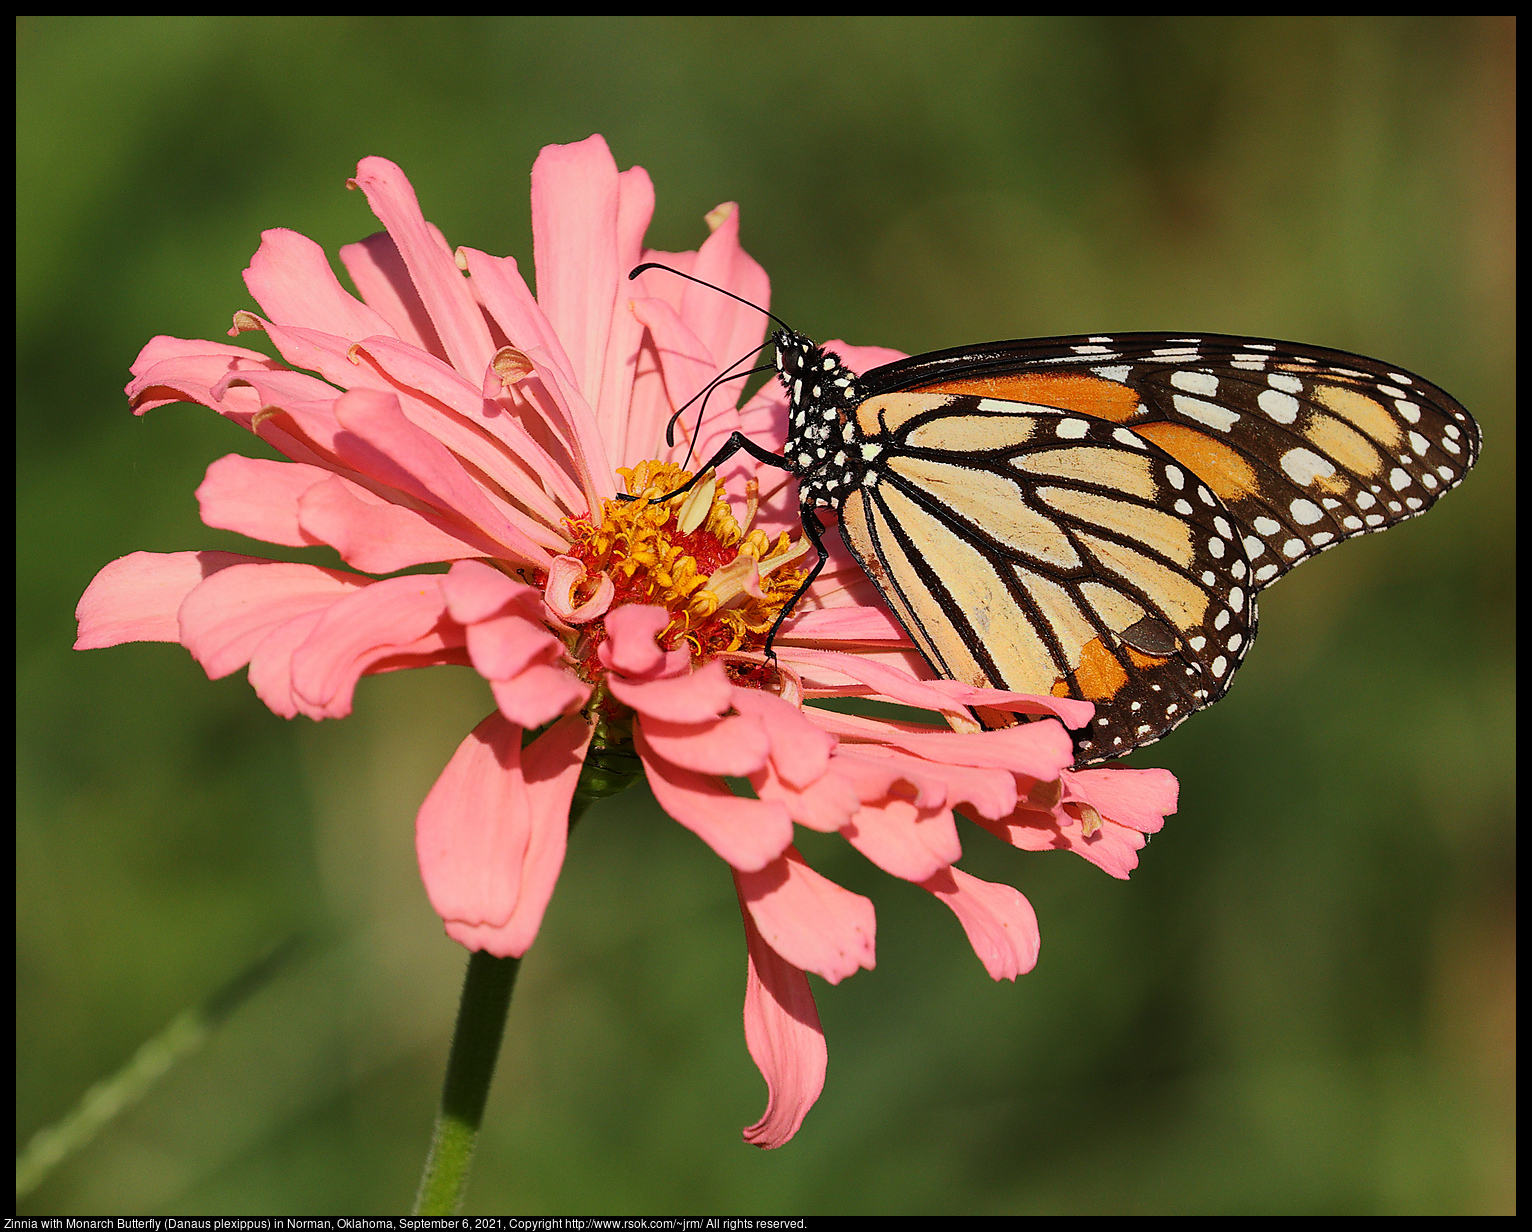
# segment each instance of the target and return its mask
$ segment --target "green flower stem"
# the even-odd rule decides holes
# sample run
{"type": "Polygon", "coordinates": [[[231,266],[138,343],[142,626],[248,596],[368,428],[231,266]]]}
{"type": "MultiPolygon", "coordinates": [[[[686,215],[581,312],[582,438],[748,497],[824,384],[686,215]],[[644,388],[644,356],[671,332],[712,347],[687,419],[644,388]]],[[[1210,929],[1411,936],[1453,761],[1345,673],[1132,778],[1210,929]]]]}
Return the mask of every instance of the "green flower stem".
{"type": "MultiPolygon", "coordinates": [[[[457,1213],[466,1193],[468,1174],[502,1040],[512,992],[521,962],[517,957],[499,958],[479,950],[470,954],[446,1075],[440,1108],[413,1212],[422,1215],[449,1215],[457,1213]]],[[[593,802],[627,788],[642,772],[637,756],[628,748],[603,746],[593,742],[572,799],[569,822],[570,831],[593,802]]]]}
{"type": "Polygon", "coordinates": [[[497,958],[483,951],[471,953],[464,983],[438,1118],[413,1212],[422,1215],[447,1215],[457,1213],[465,1193],[469,1169],[502,1039],[512,991],[521,962],[518,957],[497,958]]]}

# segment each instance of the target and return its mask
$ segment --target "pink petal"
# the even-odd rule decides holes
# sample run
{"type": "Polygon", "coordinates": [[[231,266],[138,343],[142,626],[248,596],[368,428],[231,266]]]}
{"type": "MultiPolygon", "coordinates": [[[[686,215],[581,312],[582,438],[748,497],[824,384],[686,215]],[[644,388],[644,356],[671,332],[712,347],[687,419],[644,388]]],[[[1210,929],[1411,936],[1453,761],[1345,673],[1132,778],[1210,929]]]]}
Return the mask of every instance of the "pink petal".
{"type": "Polygon", "coordinates": [[[170,553],[135,552],[110,563],[97,573],[77,604],[78,635],[73,647],[78,650],[108,647],[132,641],[180,642],[181,638],[178,612],[187,595],[216,573],[235,565],[261,562],[256,558],[227,552],[205,551],[170,553]]]}
{"type": "Polygon", "coordinates": [[[416,848],[423,880],[434,909],[446,922],[448,934],[471,949],[485,949],[500,957],[522,955],[534,940],[561,867],[565,849],[570,805],[593,729],[576,715],[561,721],[523,751],[521,729],[493,713],[462,743],[422,805],[417,818],[416,848]]]}
{"type": "Polygon", "coordinates": [[[656,671],[664,661],[664,653],[655,641],[670,621],[670,615],[663,607],[652,605],[626,604],[608,613],[605,623],[609,638],[600,649],[601,663],[610,670],[631,677],[647,677],[656,671]]]}
{"type": "MultiPolygon", "coordinates": [[[[980,815],[989,818],[1004,818],[1014,811],[1018,802],[1017,776],[1006,769],[945,765],[889,748],[868,744],[842,745],[836,763],[837,769],[848,775],[882,777],[888,782],[903,781],[916,789],[915,804],[922,808],[967,804],[980,815]]],[[[882,790],[865,790],[862,799],[877,799],[888,793],[886,787],[882,790]]]]}
{"type": "Polygon", "coordinates": [[[744,1140],[765,1149],[777,1148],[791,1139],[823,1089],[828,1050],[805,973],[784,960],[761,936],[740,893],[748,956],[744,1019],[747,1048],[768,1085],[768,1103],[760,1120],[744,1130],[744,1140]]]}
{"type": "Polygon", "coordinates": [[[967,733],[941,731],[909,723],[896,724],[818,709],[807,712],[815,723],[846,741],[859,738],[906,750],[932,762],[1001,769],[1049,782],[1073,763],[1073,745],[1059,721],[1051,719],[996,730],[967,733]]]}
{"type": "Polygon", "coordinates": [[[922,808],[942,806],[947,800],[945,781],[941,776],[946,769],[876,745],[847,743],[839,746],[832,764],[833,775],[846,781],[855,790],[859,802],[875,802],[887,797],[896,784],[906,783],[915,788],[913,803],[922,808]],[[915,767],[925,767],[931,774],[915,774],[915,767]]]}
{"type": "Polygon", "coordinates": [[[668,815],[695,833],[734,868],[748,871],[762,868],[781,855],[792,841],[792,823],[780,802],[737,797],[716,777],[701,775],[672,764],[656,754],[639,723],[634,729],[635,745],[656,800],[668,815]]]}
{"type": "MultiPolygon", "coordinates": [[[[679,313],[663,300],[655,298],[637,298],[632,301],[632,314],[649,332],[660,361],[667,388],[685,392],[676,400],[679,405],[719,374],[719,366],[736,357],[715,357],[681,320],[679,313]]],[[[709,457],[739,420],[725,398],[715,398],[710,402],[707,418],[698,439],[697,455],[700,460],[709,457]]],[[[688,422],[681,430],[688,435],[695,420],[688,416],[688,422]]],[[[708,292],[717,300],[723,299],[714,292],[708,292]]]]}
{"type": "Polygon", "coordinates": [[[298,563],[262,561],[245,563],[214,576],[189,593],[179,610],[182,641],[212,679],[220,679],[250,662],[259,646],[273,631],[299,616],[321,615],[341,599],[367,589],[372,579],[298,563]]]}
{"type": "Polygon", "coordinates": [[[798,650],[793,655],[807,662],[830,667],[870,686],[885,698],[928,709],[941,710],[963,705],[982,705],[1028,714],[1054,714],[1072,727],[1081,727],[1093,716],[1094,708],[1089,702],[977,687],[947,679],[917,680],[900,671],[883,666],[870,656],[828,651],[798,650]]]}
{"type": "Polygon", "coordinates": [[[470,382],[444,361],[403,342],[376,335],[352,346],[339,357],[344,363],[343,372],[329,378],[347,388],[369,388],[398,395],[406,417],[500,487],[545,528],[556,527],[568,513],[584,513],[589,507],[566,462],[556,460],[500,402],[511,403],[498,372],[487,367],[478,383],[470,382]]]}
{"type": "Polygon", "coordinates": [[[588,576],[583,562],[571,556],[558,556],[550,567],[544,597],[550,611],[568,624],[587,623],[605,614],[610,606],[616,590],[611,579],[605,572],[598,574],[596,588],[589,598],[577,605],[574,601],[575,589],[587,582],[588,576]]]}
{"type": "Polygon", "coordinates": [[[299,233],[283,228],[262,232],[262,242],[244,274],[245,283],[266,316],[279,323],[320,329],[354,342],[374,334],[393,335],[393,330],[380,314],[345,291],[337,279],[321,246],[299,233]]]}
{"type": "Polygon", "coordinates": [[[1143,832],[1107,820],[1089,836],[1085,836],[1083,823],[1059,810],[1048,811],[1020,807],[1008,818],[997,822],[977,816],[974,820],[1002,840],[1024,850],[1070,850],[1096,865],[1113,877],[1126,880],[1138,862],[1137,852],[1146,844],[1143,832]]]}
{"type": "MultiPolygon", "coordinates": [[[[692,282],[682,286],[680,317],[720,362],[726,362],[762,344],[769,322],[763,313],[692,282]]],[[[716,208],[708,217],[718,222],[700,248],[689,273],[764,309],[770,306],[770,282],[763,268],[739,244],[740,211],[736,203],[730,202],[716,208]]]]}
{"type": "Polygon", "coordinates": [[[799,645],[864,643],[912,646],[908,636],[887,608],[864,606],[847,606],[797,612],[785,623],[779,633],[779,641],[799,645]]]}
{"type": "Polygon", "coordinates": [[[309,703],[294,692],[292,681],[292,656],[309,636],[324,614],[322,607],[297,615],[269,630],[250,653],[247,678],[258,698],[279,716],[290,719],[301,713],[313,720],[343,717],[349,711],[345,703],[331,710],[309,703]]]}
{"type": "Polygon", "coordinates": [[[601,386],[592,400],[602,438],[613,445],[613,457],[626,463],[652,456],[659,445],[656,438],[641,439],[634,456],[625,452],[635,444],[629,430],[634,424],[632,413],[634,382],[644,329],[629,310],[627,272],[642,260],[642,241],[654,211],[655,194],[652,182],[644,168],[634,167],[618,174],[618,202],[615,241],[619,279],[614,300],[601,386]]]}
{"type": "Polygon", "coordinates": [[[688,675],[637,683],[616,674],[607,677],[608,687],[615,698],[641,715],[679,724],[695,724],[717,717],[731,706],[732,690],[722,661],[715,659],[701,665],[688,675]]]}
{"type": "Polygon", "coordinates": [[[409,272],[392,238],[385,230],[340,248],[338,256],[365,303],[385,318],[394,336],[438,358],[445,358],[447,353],[439,339],[429,314],[410,278],[409,272]]]}
{"type": "Polygon", "coordinates": [[[597,135],[575,144],[545,146],[532,168],[532,222],[538,303],[557,332],[572,363],[576,386],[593,405],[599,395],[614,302],[620,281],[628,271],[618,267],[617,232],[620,192],[616,165],[604,140],[597,135]]]}
{"type": "Polygon", "coordinates": [[[846,839],[876,865],[892,875],[914,882],[922,882],[961,857],[961,848],[951,809],[917,809],[910,801],[894,798],[864,807],[853,816],[841,832],[846,839]]]}
{"type": "MultiPolygon", "coordinates": [[[[333,603],[301,647],[292,656],[293,689],[300,698],[331,713],[339,706],[349,712],[350,696],[358,679],[377,661],[397,654],[414,652],[450,634],[437,628],[445,615],[445,600],[441,592],[439,575],[412,575],[379,581],[333,603]]],[[[454,624],[450,629],[461,646],[464,632],[454,624]]]]}
{"type": "Polygon", "coordinates": [[[564,644],[544,626],[514,613],[467,625],[467,645],[471,661],[480,675],[491,681],[503,681],[519,675],[534,663],[548,663],[562,655],[564,644]]]}
{"type": "MultiPolygon", "coordinates": [[[[135,414],[141,415],[160,406],[181,401],[207,402],[209,389],[233,372],[252,371],[270,372],[281,367],[280,362],[260,353],[222,343],[158,336],[145,346],[130,369],[135,375],[124,389],[135,414]]],[[[260,409],[257,402],[251,413],[260,409]]]]}
{"type": "Polygon", "coordinates": [[[616,496],[616,482],[611,455],[593,409],[578,388],[560,373],[543,347],[531,347],[524,353],[534,366],[534,375],[522,379],[519,390],[535,401],[541,396],[545,416],[572,444],[573,462],[584,497],[584,508],[600,509],[602,500],[616,496]]]}
{"type": "Polygon", "coordinates": [[[1162,768],[1136,769],[1114,767],[1066,772],[1063,777],[1066,790],[1064,800],[1079,800],[1089,804],[1103,817],[1145,833],[1156,833],[1162,828],[1165,816],[1176,812],[1178,797],[1178,784],[1174,774],[1162,768]]]}
{"type": "Polygon", "coordinates": [[[298,505],[299,524],[309,540],[331,544],[347,564],[366,573],[385,574],[422,564],[483,556],[494,549],[493,541],[472,531],[455,530],[439,515],[426,515],[377,497],[359,485],[333,475],[306,490],[298,505]]]}
{"type": "Polygon", "coordinates": [[[475,285],[484,300],[486,308],[504,333],[510,344],[524,352],[533,347],[542,347],[564,376],[572,383],[576,381],[575,373],[556,331],[528,289],[513,257],[498,258],[464,245],[460,250],[475,285]]]}
{"type": "Polygon", "coordinates": [[[853,777],[841,773],[838,758],[829,771],[803,788],[796,788],[782,780],[774,760],[762,771],[751,775],[751,783],[761,799],[781,800],[794,822],[825,833],[832,833],[841,829],[863,805],[853,777]]]}
{"type": "Polygon", "coordinates": [[[841,887],[809,868],[793,847],[787,847],[781,857],[754,871],[736,867],[736,883],[742,900],[767,943],[791,965],[813,972],[835,985],[861,967],[874,968],[875,913],[871,901],[841,887]]]}
{"type": "Polygon", "coordinates": [[[254,459],[232,454],[212,462],[196,492],[203,524],[268,542],[290,546],[307,546],[319,541],[302,531],[298,516],[298,502],[305,492],[334,474],[318,466],[264,459],[254,459]]]}
{"type": "Polygon", "coordinates": [[[746,777],[764,767],[770,745],[761,723],[752,717],[734,716],[692,724],[675,723],[643,715],[639,720],[649,744],[657,756],[674,765],[702,774],[746,777]]]}
{"type": "Polygon", "coordinates": [[[514,606],[527,614],[537,612],[540,597],[534,587],[514,580],[485,562],[465,560],[455,563],[441,584],[448,603],[448,612],[457,623],[468,625],[493,617],[514,606]]]}
{"type": "Polygon", "coordinates": [[[491,681],[491,690],[495,697],[499,711],[513,722],[528,728],[535,728],[584,704],[591,694],[591,687],[578,679],[566,668],[550,665],[534,665],[512,679],[491,681]]]}
{"type": "Polygon", "coordinates": [[[456,457],[434,437],[410,423],[403,413],[396,397],[368,390],[353,390],[334,401],[334,413],[342,431],[336,438],[337,455],[346,463],[466,523],[468,528],[479,530],[520,557],[545,568],[553,555],[532,541],[496,509],[456,457]]]}
{"type": "Polygon", "coordinates": [[[733,706],[739,713],[753,717],[763,724],[770,740],[772,758],[778,773],[784,781],[794,787],[803,787],[821,777],[828,769],[836,744],[835,738],[809,722],[799,708],[780,698],[758,690],[735,687],[732,692],[733,706]]]}
{"type": "Polygon", "coordinates": [[[976,953],[993,979],[1014,979],[1035,967],[1040,947],[1040,935],[1035,914],[1028,900],[1018,891],[1008,885],[985,882],[952,867],[925,881],[923,886],[946,904],[957,916],[976,953]]]}
{"type": "Polygon", "coordinates": [[[495,350],[479,308],[451,256],[425,223],[414,190],[401,169],[387,159],[368,157],[360,160],[353,183],[364,191],[370,205],[393,240],[453,367],[477,385],[495,350]]]}
{"type": "Polygon", "coordinates": [[[459,640],[456,644],[438,628],[411,643],[380,647],[351,665],[351,677],[331,695],[314,701],[295,689],[293,679],[295,657],[327,613],[321,609],[302,614],[276,627],[261,640],[251,657],[248,678],[260,699],[276,713],[288,718],[301,714],[314,720],[343,717],[350,713],[352,695],[357,675],[449,664],[467,665],[467,655],[459,640]]]}

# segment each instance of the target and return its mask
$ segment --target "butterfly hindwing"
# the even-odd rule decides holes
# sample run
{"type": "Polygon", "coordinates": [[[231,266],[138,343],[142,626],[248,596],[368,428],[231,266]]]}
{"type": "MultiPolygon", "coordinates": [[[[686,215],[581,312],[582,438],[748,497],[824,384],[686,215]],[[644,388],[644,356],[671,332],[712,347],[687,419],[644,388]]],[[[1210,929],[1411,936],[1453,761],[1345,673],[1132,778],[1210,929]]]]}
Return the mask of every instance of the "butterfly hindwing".
{"type": "Polygon", "coordinates": [[[841,510],[842,534],[927,658],[944,675],[978,685],[1094,701],[1098,711],[1093,728],[1078,738],[1082,762],[1100,760],[1156,738],[1223,694],[1250,641],[1254,620],[1253,595],[1235,580],[1249,575],[1235,525],[1216,496],[1161,450],[1111,421],[1018,402],[941,394],[895,394],[867,398],[858,414],[877,461],[841,510]]]}

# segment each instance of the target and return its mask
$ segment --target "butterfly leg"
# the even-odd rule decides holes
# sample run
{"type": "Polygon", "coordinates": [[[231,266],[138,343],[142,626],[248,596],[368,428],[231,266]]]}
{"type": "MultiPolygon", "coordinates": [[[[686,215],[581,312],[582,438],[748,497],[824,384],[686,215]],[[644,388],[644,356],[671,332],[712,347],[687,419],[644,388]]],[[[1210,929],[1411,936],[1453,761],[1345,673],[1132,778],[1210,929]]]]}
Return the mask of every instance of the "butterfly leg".
{"type": "Polygon", "coordinates": [[[775,661],[774,640],[780,628],[827,563],[829,554],[822,541],[823,528],[816,512],[810,510],[803,513],[803,527],[817,554],[817,558],[804,581],[788,602],[782,608],[768,633],[765,644],[765,653],[768,659],[775,661]]]}
{"type": "MultiPolygon", "coordinates": [[[[738,452],[742,450],[764,464],[779,469],[792,471],[785,458],[768,450],[752,441],[737,430],[714,455],[695,472],[691,480],[677,488],[653,499],[650,503],[657,503],[687,492],[705,475],[738,452]]],[[[628,501],[640,499],[634,495],[619,493],[616,499],[628,501]]]]}

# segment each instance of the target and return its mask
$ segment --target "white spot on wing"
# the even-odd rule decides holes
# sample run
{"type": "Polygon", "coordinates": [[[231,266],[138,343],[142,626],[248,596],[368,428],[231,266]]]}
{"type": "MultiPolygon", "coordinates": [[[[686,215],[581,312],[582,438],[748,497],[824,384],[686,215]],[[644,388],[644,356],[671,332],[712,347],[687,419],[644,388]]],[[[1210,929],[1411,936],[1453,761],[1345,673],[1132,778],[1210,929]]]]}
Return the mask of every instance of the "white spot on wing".
{"type": "Polygon", "coordinates": [[[1291,424],[1297,419],[1301,404],[1290,394],[1274,389],[1262,390],[1257,399],[1258,406],[1271,418],[1278,423],[1291,424]]]}
{"type": "Polygon", "coordinates": [[[1298,447],[1285,452],[1280,461],[1281,468],[1288,477],[1301,486],[1309,487],[1318,479],[1327,479],[1335,475],[1335,467],[1328,459],[1306,448],[1298,447]]]}
{"type": "Polygon", "coordinates": [[[1227,432],[1241,417],[1235,412],[1224,406],[1184,394],[1173,395],[1173,403],[1177,411],[1188,418],[1220,432],[1227,432]]]}
{"type": "Polygon", "coordinates": [[[1290,504],[1289,509],[1295,522],[1300,525],[1310,525],[1324,518],[1324,512],[1312,502],[1302,498],[1296,498],[1290,504]]]}
{"type": "Polygon", "coordinates": [[[1218,377],[1210,372],[1180,370],[1172,373],[1170,377],[1170,383],[1173,387],[1189,393],[1207,397],[1215,395],[1218,389],[1218,377]]]}

